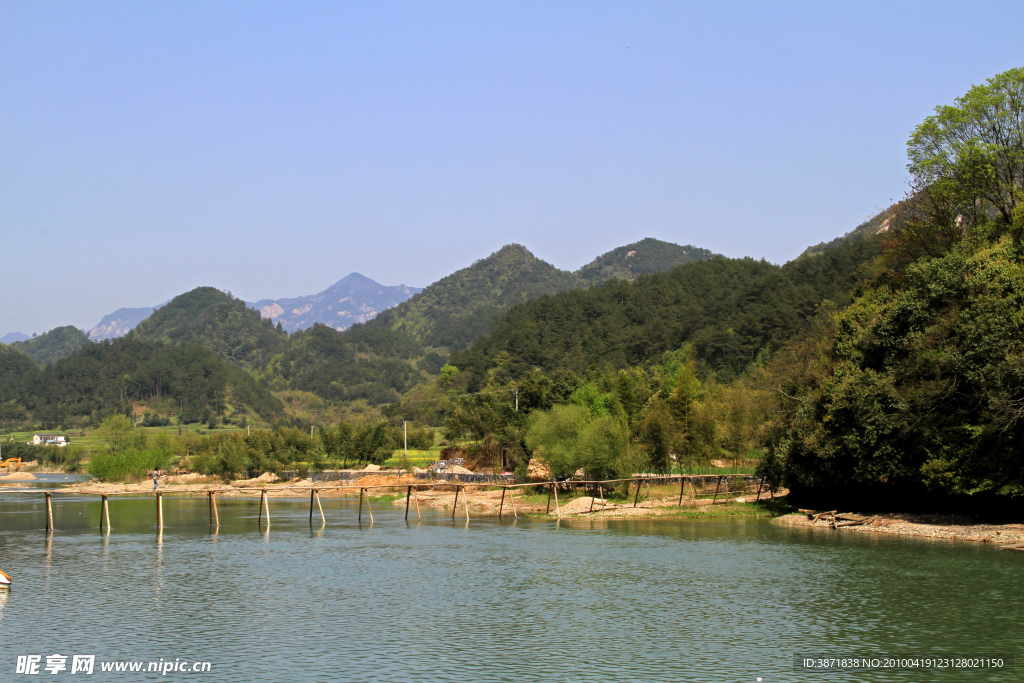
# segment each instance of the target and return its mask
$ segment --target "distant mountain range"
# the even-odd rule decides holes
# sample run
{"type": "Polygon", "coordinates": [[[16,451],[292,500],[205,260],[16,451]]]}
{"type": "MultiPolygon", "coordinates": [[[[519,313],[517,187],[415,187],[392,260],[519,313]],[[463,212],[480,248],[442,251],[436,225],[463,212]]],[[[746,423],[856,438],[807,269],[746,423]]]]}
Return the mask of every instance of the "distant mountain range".
{"type": "Polygon", "coordinates": [[[260,315],[282,325],[283,330],[290,332],[306,329],[320,322],[341,332],[356,323],[364,323],[377,316],[380,312],[404,302],[423,289],[402,284],[395,286],[384,286],[358,273],[352,273],[328,288],[314,295],[280,299],[266,299],[255,302],[247,302],[248,306],[259,311],[260,315]]]}
{"type": "Polygon", "coordinates": [[[101,341],[121,337],[151,315],[158,307],[121,308],[112,313],[105,316],[88,334],[89,339],[93,341],[101,341]]]}
{"type": "MultiPolygon", "coordinates": [[[[316,294],[292,298],[266,299],[255,302],[246,302],[247,306],[260,312],[261,316],[281,324],[283,330],[290,332],[306,329],[319,322],[340,331],[354,324],[368,321],[382,311],[405,301],[423,289],[404,285],[390,286],[382,285],[358,273],[351,273],[328,288],[316,294]]],[[[168,302],[152,307],[122,308],[107,315],[88,333],[89,339],[96,342],[123,336],[168,302]]],[[[15,331],[0,339],[0,344],[29,339],[27,335],[15,331]]]]}
{"type": "Polygon", "coordinates": [[[563,291],[591,287],[610,279],[634,280],[640,276],[660,272],[685,263],[710,259],[715,255],[707,250],[648,238],[604,253],[576,272],[559,269],[534,256],[523,246],[512,244],[422,289],[405,285],[385,286],[355,272],[315,295],[245,302],[208,287],[201,287],[154,307],[122,308],[106,316],[87,334],[66,326],[32,339],[22,333],[10,333],[2,341],[14,343],[43,365],[73,353],[84,344],[119,338],[130,333],[142,341],[176,344],[200,342],[226,360],[251,370],[259,367],[287,344],[287,335],[321,325],[340,332],[359,324],[373,322],[358,339],[373,339],[376,344],[396,333],[420,350],[411,353],[405,340],[379,356],[384,359],[401,347],[408,358],[417,357],[429,348],[439,350],[424,362],[432,372],[448,351],[465,348],[488,330],[493,321],[511,306],[563,291]]]}
{"type": "Polygon", "coordinates": [[[1,337],[0,338],[0,344],[11,344],[17,342],[25,341],[31,338],[29,335],[21,332],[10,332],[1,337]]]}

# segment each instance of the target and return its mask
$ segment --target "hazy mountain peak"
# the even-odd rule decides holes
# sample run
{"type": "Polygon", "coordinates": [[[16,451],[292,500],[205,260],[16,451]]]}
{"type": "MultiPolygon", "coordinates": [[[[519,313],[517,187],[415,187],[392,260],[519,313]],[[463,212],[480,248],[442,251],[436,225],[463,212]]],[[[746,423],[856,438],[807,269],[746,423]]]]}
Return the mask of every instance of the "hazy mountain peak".
{"type": "Polygon", "coordinates": [[[0,343],[5,344],[11,344],[15,342],[25,341],[31,338],[30,336],[17,330],[17,332],[9,332],[0,338],[0,343]]]}
{"type": "Polygon", "coordinates": [[[266,299],[246,304],[260,312],[262,317],[281,323],[283,329],[290,331],[306,329],[317,323],[322,323],[338,330],[343,330],[356,323],[366,322],[385,310],[405,301],[422,290],[404,285],[385,286],[359,273],[353,272],[317,294],[283,299],[266,299]]]}

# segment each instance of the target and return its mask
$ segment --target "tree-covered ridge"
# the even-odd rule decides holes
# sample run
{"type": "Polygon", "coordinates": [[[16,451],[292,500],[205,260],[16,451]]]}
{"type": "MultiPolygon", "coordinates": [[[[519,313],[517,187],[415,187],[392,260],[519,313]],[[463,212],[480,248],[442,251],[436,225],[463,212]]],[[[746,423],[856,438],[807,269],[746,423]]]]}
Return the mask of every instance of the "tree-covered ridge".
{"type": "Polygon", "coordinates": [[[40,364],[48,364],[62,358],[66,358],[91,343],[87,335],[82,331],[72,326],[62,326],[27,340],[19,342],[12,342],[12,346],[25,353],[40,364]]]}
{"type": "Polygon", "coordinates": [[[646,238],[637,242],[617,248],[599,256],[575,273],[583,286],[594,286],[611,279],[636,280],[638,276],[667,271],[679,265],[701,260],[707,260],[715,256],[714,252],[690,245],[682,246],[651,238],[646,238]]]}
{"type": "Polygon", "coordinates": [[[272,358],[262,371],[262,380],[275,390],[294,389],[313,392],[328,400],[345,401],[362,399],[373,405],[391,402],[423,377],[411,362],[422,354],[422,348],[406,334],[389,329],[358,325],[343,334],[319,323],[310,328],[292,334],[283,350],[272,358]]]}
{"type": "Polygon", "coordinates": [[[405,333],[424,346],[452,349],[464,348],[486,331],[491,321],[500,313],[515,304],[576,286],[576,279],[570,272],[560,270],[538,258],[522,246],[512,244],[434,283],[407,301],[380,314],[365,325],[372,328],[384,327],[405,333]]]}
{"type": "Polygon", "coordinates": [[[567,291],[514,307],[496,322],[492,331],[467,350],[453,355],[453,364],[471,375],[471,388],[485,382],[489,370],[500,368],[499,373],[510,378],[520,377],[536,368],[546,371],[565,369],[580,374],[592,366],[628,367],[638,365],[691,341],[698,360],[723,379],[734,377],[763,353],[768,353],[802,328],[824,300],[844,302],[859,279],[859,269],[879,252],[876,240],[857,240],[826,251],[820,258],[798,260],[781,267],[763,261],[718,257],[640,278],[635,282],[611,281],[592,289],[567,291]]]}
{"type": "Polygon", "coordinates": [[[72,418],[86,418],[96,421],[112,412],[125,412],[133,402],[166,402],[174,413],[211,410],[214,414],[224,412],[229,404],[237,412],[249,411],[269,420],[282,409],[280,403],[247,372],[228,363],[209,350],[197,344],[166,345],[127,337],[115,341],[89,345],[73,355],[42,368],[26,365],[16,350],[0,346],[0,407],[4,418],[61,423],[72,418]]]}
{"type": "Polygon", "coordinates": [[[171,344],[201,344],[229,362],[245,368],[256,368],[266,363],[287,339],[287,333],[275,328],[270,321],[261,319],[259,312],[249,309],[244,302],[212,287],[200,287],[176,297],[140,323],[127,335],[136,339],[171,344]]]}

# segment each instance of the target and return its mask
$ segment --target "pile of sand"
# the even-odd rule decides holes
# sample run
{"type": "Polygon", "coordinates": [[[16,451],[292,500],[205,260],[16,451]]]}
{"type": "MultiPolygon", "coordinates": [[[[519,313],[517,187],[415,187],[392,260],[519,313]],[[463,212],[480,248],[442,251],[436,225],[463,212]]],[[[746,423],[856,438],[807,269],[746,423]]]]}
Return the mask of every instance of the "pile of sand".
{"type": "Polygon", "coordinates": [[[207,483],[219,481],[218,477],[191,472],[186,474],[172,475],[161,477],[161,483],[173,483],[177,484],[192,483],[207,483]]]}
{"type": "Polygon", "coordinates": [[[26,472],[12,472],[8,474],[0,475],[0,480],[17,481],[25,481],[34,480],[37,478],[34,474],[26,472]]]}
{"type": "Polygon", "coordinates": [[[256,486],[262,484],[277,482],[279,479],[276,474],[267,472],[254,479],[232,481],[231,484],[236,487],[256,486]]]}
{"type": "Polygon", "coordinates": [[[373,475],[362,477],[356,480],[352,481],[350,485],[365,487],[394,486],[405,486],[416,483],[415,478],[408,474],[403,476],[387,475],[373,475]]]}
{"type": "Polygon", "coordinates": [[[376,472],[381,470],[381,466],[374,464],[369,464],[361,471],[376,472]]]}
{"type": "MultiPolygon", "coordinates": [[[[571,514],[582,514],[590,511],[592,502],[594,512],[615,507],[614,505],[608,503],[606,499],[598,499],[588,496],[582,496],[565,505],[561,506],[559,510],[562,515],[571,514]]],[[[554,504],[552,501],[552,510],[554,510],[554,504]]]]}
{"type": "Polygon", "coordinates": [[[466,468],[462,466],[456,465],[450,468],[449,472],[455,474],[473,474],[473,471],[466,468]]]}

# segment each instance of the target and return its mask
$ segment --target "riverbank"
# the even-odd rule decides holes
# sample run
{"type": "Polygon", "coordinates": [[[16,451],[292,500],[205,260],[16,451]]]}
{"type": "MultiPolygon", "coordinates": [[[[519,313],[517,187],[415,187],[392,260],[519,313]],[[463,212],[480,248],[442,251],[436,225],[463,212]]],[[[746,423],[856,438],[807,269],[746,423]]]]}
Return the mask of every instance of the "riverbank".
{"type": "Polygon", "coordinates": [[[813,528],[828,532],[841,532],[876,533],[893,535],[987,543],[1011,549],[1024,550],[1024,524],[978,524],[967,518],[953,515],[927,515],[903,513],[886,513],[868,516],[824,513],[810,513],[802,511],[777,517],[775,523],[785,526],[813,528]],[[854,518],[847,523],[843,522],[844,517],[854,518]]]}

